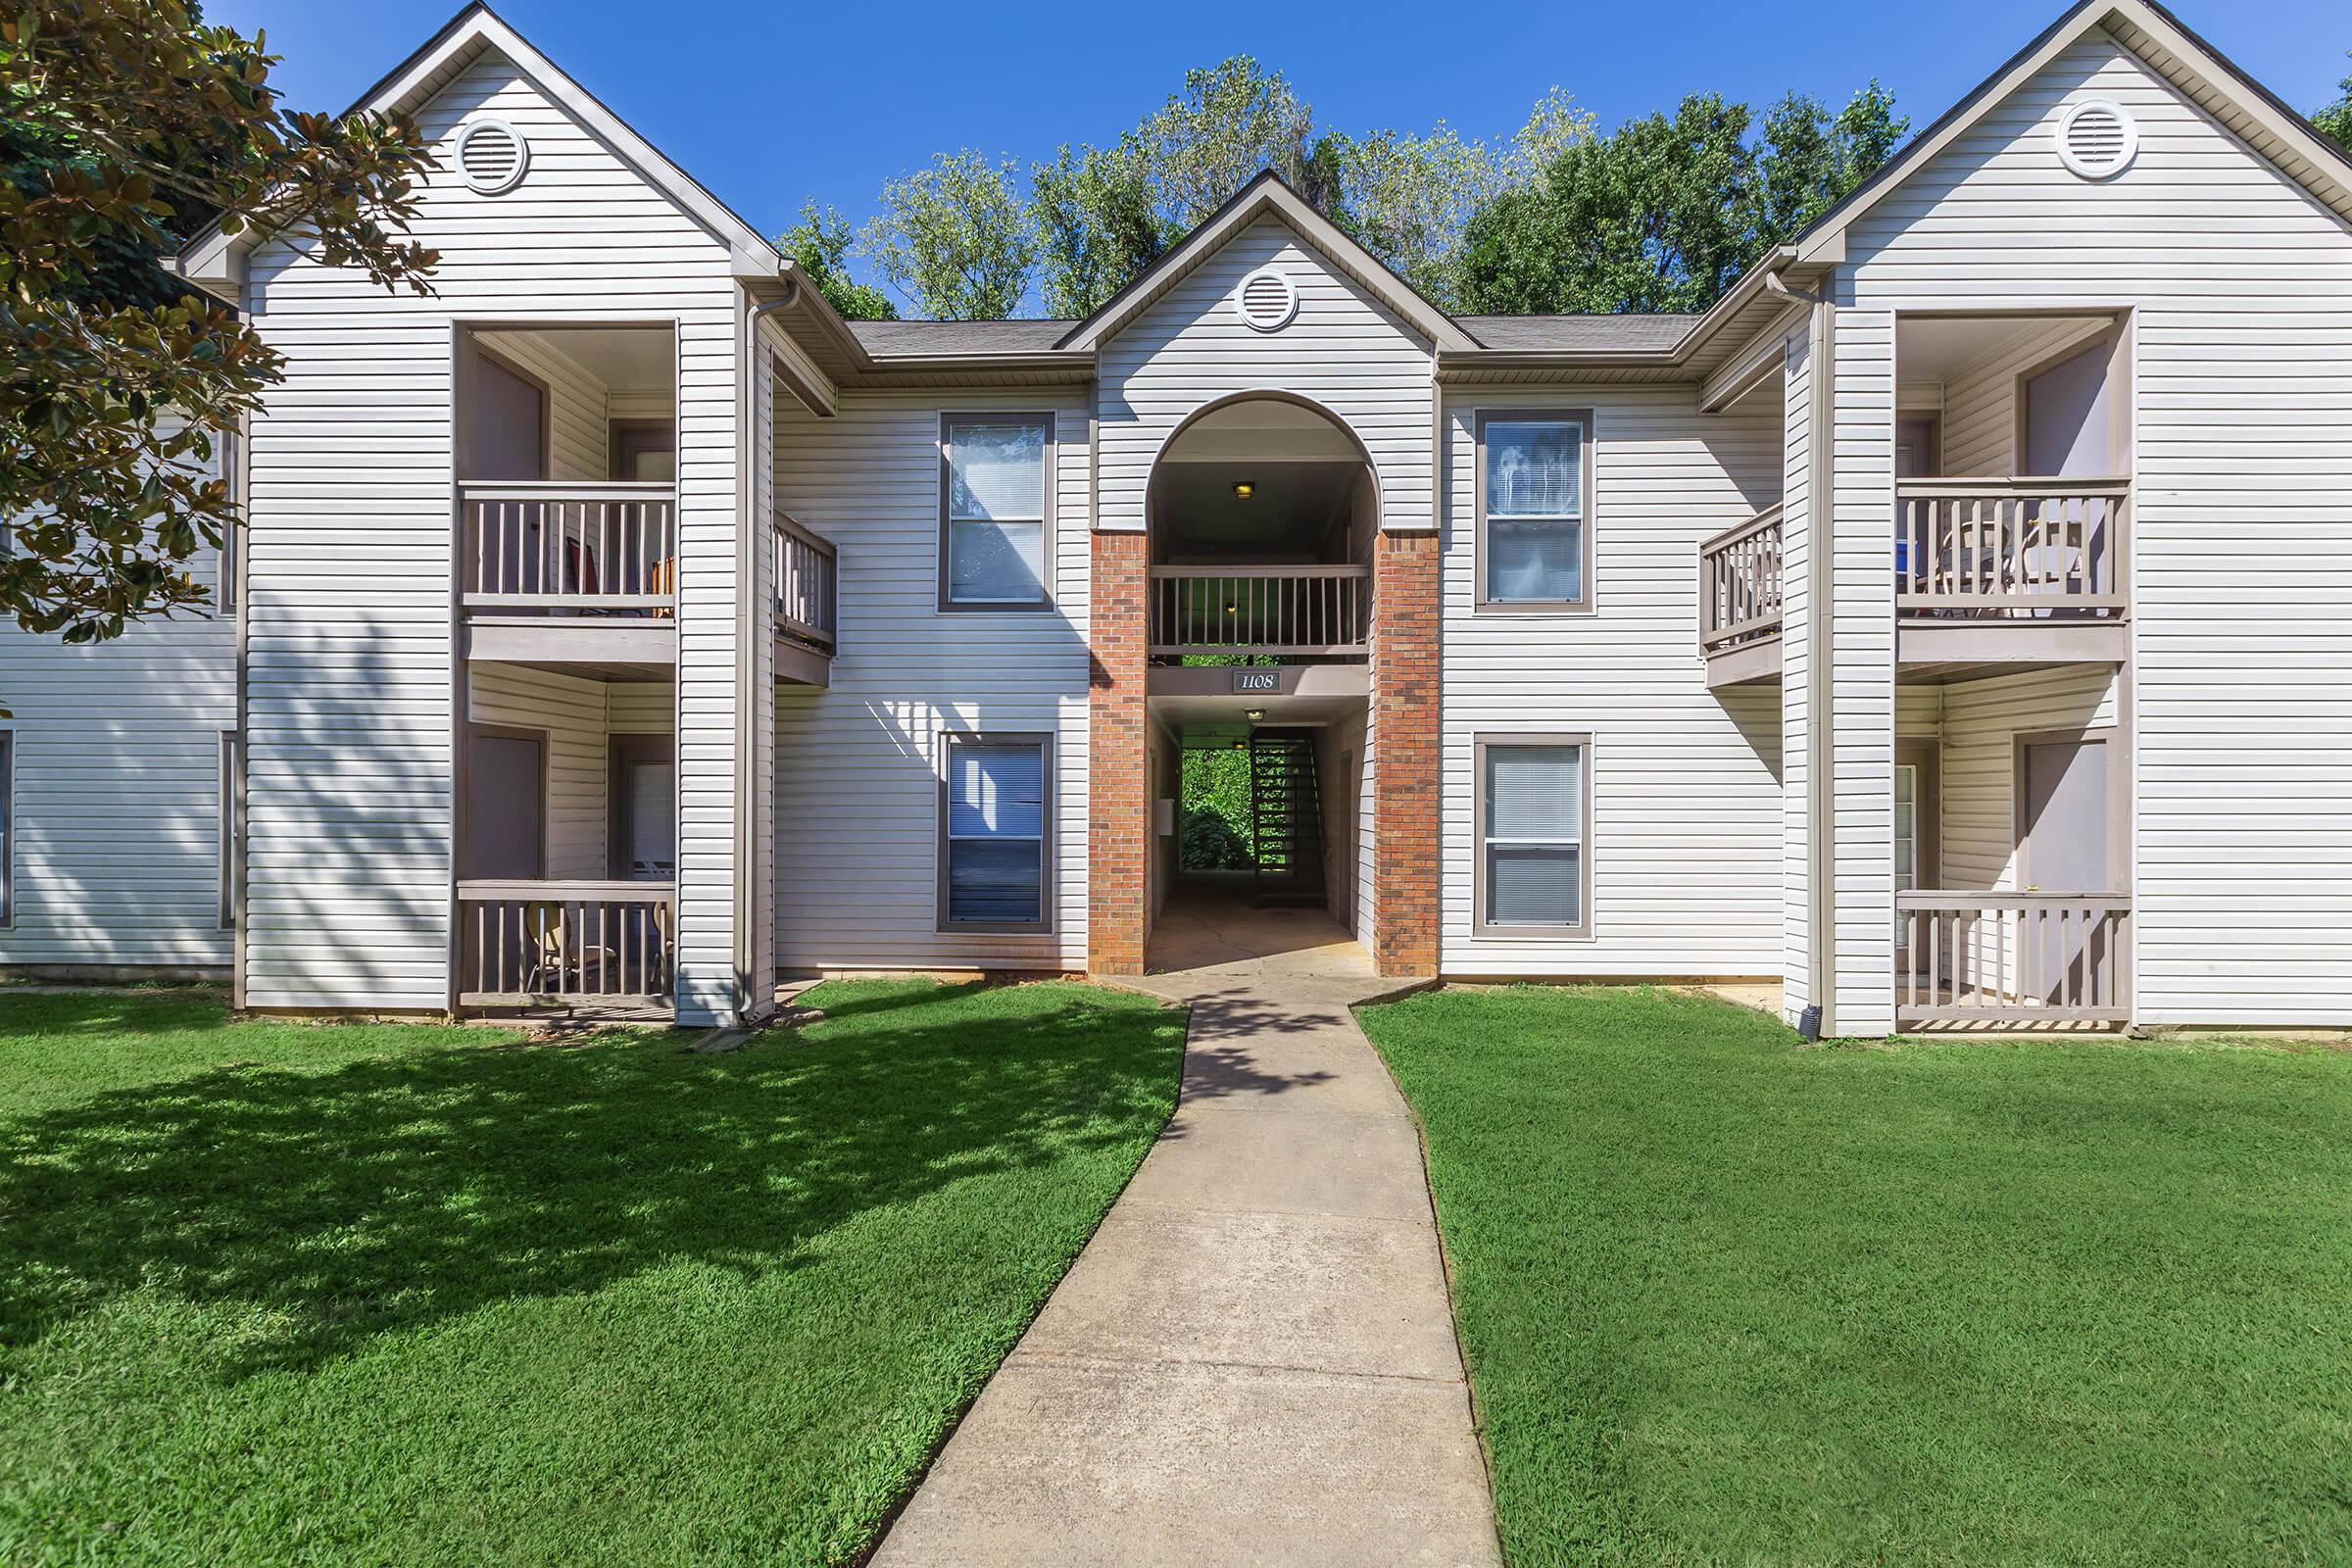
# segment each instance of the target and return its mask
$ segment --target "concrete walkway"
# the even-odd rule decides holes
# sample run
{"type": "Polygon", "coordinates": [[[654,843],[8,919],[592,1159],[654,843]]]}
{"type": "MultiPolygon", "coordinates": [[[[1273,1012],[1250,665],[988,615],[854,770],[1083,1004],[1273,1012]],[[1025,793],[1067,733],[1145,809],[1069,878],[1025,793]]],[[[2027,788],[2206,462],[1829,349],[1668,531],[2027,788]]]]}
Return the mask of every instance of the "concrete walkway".
{"type": "Polygon", "coordinates": [[[1415,1126],[1347,1004],[1393,988],[1319,911],[1284,910],[1265,923],[1279,952],[1222,941],[1206,965],[1149,977],[1144,986],[1192,1006],[1183,1087],[1175,1117],[1046,1308],[982,1395],[877,1552],[880,1568],[1011,1564],[1494,1564],[1499,1561],[1490,1500],[1453,1331],[1415,1126]]]}

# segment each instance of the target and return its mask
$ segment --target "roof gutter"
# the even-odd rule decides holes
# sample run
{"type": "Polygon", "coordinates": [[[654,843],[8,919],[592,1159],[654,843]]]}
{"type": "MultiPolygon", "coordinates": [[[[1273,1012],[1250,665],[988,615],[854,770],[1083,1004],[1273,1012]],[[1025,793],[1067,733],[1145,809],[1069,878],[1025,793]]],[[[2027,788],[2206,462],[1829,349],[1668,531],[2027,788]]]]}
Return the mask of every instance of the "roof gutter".
{"type": "Polygon", "coordinates": [[[1834,901],[1831,897],[1835,863],[1833,643],[1834,517],[1830,457],[1835,448],[1834,410],[1835,307],[1825,292],[1794,289],[1782,274],[1786,260],[1760,270],[1758,288],[1808,313],[1808,440],[1806,460],[1806,702],[1805,724],[1807,857],[1807,1004],[1798,1018],[1798,1030],[1808,1041],[1836,1035],[1834,901]]]}

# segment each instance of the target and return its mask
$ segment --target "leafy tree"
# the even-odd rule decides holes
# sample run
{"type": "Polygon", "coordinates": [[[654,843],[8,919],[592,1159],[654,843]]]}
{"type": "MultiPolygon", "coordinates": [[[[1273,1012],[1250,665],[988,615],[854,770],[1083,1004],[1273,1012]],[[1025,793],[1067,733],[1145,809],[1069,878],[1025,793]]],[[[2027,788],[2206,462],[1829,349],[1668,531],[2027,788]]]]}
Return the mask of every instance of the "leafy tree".
{"type": "Polygon", "coordinates": [[[1254,863],[1253,816],[1250,755],[1245,749],[1188,749],[1181,754],[1180,799],[1182,807],[1180,860],[1184,869],[1247,868],[1254,863]]]}
{"type": "Polygon", "coordinates": [[[936,156],[928,168],[887,184],[881,196],[882,212],[862,229],[858,249],[927,317],[940,319],[985,319],[1011,317],[1019,308],[1035,267],[1037,245],[1024,204],[1013,194],[1018,166],[968,150],[936,156]]]}
{"type": "Polygon", "coordinates": [[[896,308],[880,289],[854,280],[846,271],[845,259],[854,239],[848,219],[830,207],[821,210],[811,201],[804,205],[800,220],[774,239],[775,247],[798,264],[839,315],[848,319],[891,319],[897,318],[896,308]]]}
{"type": "Polygon", "coordinates": [[[1030,212],[1043,270],[1042,289],[1049,315],[1075,318],[1090,315],[1263,170],[1273,169],[1320,208],[1336,209],[1344,177],[1342,145],[1336,138],[1316,136],[1311,112],[1279,73],[1268,73],[1250,56],[1234,56],[1212,68],[1190,71],[1180,90],[1108,148],[1061,146],[1054,163],[1032,166],[1030,212]]]}
{"type": "Polygon", "coordinates": [[[2335,102],[2316,112],[2312,118],[2314,126],[2352,153],[2352,74],[2348,74],[2339,82],[2340,96],[2335,102]]]}
{"type": "Polygon", "coordinates": [[[1508,177],[1505,166],[1481,142],[1464,140],[1443,123],[1427,137],[1384,131],[1340,143],[1342,225],[1422,294],[1445,307],[1459,295],[1459,239],[1471,215],[1501,190],[1508,177]]]}
{"type": "Polygon", "coordinates": [[[1468,309],[1495,313],[1578,311],[1652,312],[1701,309],[1731,282],[1748,256],[1740,216],[1750,155],[1743,141],[1750,112],[1712,94],[1687,97],[1672,119],[1656,114],[1629,122],[1610,137],[1573,142],[1533,181],[1506,189],[1472,219],[1465,232],[1461,291],[1468,309]]]}
{"type": "Polygon", "coordinates": [[[1031,171],[1031,211],[1043,274],[1043,297],[1049,317],[1079,319],[1092,314],[1167,250],[1169,236],[1154,211],[1152,191],[1140,141],[1131,131],[1110,149],[1060,147],[1053,164],[1035,164],[1031,171]]]}
{"type": "Polygon", "coordinates": [[[1755,167],[1751,200],[1756,253],[1791,239],[1885,163],[1908,133],[1908,120],[1894,115],[1892,97],[1874,80],[1834,117],[1811,95],[1788,94],[1766,115],[1755,167]]]}
{"type": "Polygon", "coordinates": [[[1657,114],[1628,122],[1610,137],[1572,140],[1532,179],[1507,186],[1470,219],[1464,234],[1460,274],[1463,307],[1484,312],[1696,312],[1711,306],[1763,251],[1789,238],[1882,165],[1908,129],[1875,82],[1834,118],[1812,99],[1792,94],[1774,107],[1750,140],[1751,110],[1712,94],[1687,96],[1671,119],[1657,114]]]}
{"type": "Polygon", "coordinates": [[[1328,211],[1336,194],[1334,150],[1317,145],[1311,110],[1280,73],[1267,73],[1253,57],[1239,54],[1214,67],[1188,71],[1183,87],[1138,126],[1134,134],[1159,221],[1171,238],[1181,236],[1213,214],[1261,170],[1272,169],[1320,209],[1328,211]]]}
{"type": "Polygon", "coordinates": [[[426,292],[435,253],[393,236],[414,217],[413,183],[428,160],[424,144],[407,122],[360,115],[339,121],[282,109],[262,40],[204,24],[187,0],[36,0],[0,23],[0,517],[12,518],[11,549],[0,563],[0,608],[25,629],[83,643],[115,636],[132,619],[206,601],[183,564],[235,523],[227,487],[206,473],[216,434],[257,408],[261,391],[282,377],[281,359],[224,308],[195,296],[157,266],[206,217],[217,213],[225,231],[299,229],[323,263],[358,268],[375,284],[426,292]]]}

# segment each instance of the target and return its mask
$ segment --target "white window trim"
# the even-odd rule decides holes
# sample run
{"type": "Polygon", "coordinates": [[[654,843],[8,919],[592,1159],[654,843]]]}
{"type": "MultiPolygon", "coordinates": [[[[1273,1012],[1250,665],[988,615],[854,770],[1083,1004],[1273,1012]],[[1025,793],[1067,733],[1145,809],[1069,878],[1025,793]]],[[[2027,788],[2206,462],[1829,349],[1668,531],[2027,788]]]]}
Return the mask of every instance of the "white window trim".
{"type": "Polygon", "coordinates": [[[1473,739],[1472,823],[1473,833],[1472,901],[1470,927],[1474,940],[1496,942],[1552,943],[1591,941],[1593,937],[1592,879],[1593,740],[1590,732],[1499,732],[1476,734],[1473,739]],[[1579,831],[1575,838],[1490,840],[1487,831],[1487,761],[1490,749],[1531,749],[1535,748],[1575,749],[1581,751],[1579,831]],[[1580,922],[1573,925],[1490,923],[1487,901],[1487,861],[1490,843],[1559,845],[1574,843],[1578,850],[1580,922]]]}
{"type": "Polygon", "coordinates": [[[936,590],[936,611],[956,615],[983,614],[1038,615],[1054,612],[1057,556],[1057,428],[1055,415],[1051,411],[980,409],[943,411],[939,416],[936,590]],[[1038,521],[1041,533],[1041,594],[1034,600],[958,600],[953,594],[953,535],[955,519],[950,516],[953,488],[953,428],[965,423],[1038,423],[1043,425],[1043,517],[997,519],[1015,522],[1038,521]]]}

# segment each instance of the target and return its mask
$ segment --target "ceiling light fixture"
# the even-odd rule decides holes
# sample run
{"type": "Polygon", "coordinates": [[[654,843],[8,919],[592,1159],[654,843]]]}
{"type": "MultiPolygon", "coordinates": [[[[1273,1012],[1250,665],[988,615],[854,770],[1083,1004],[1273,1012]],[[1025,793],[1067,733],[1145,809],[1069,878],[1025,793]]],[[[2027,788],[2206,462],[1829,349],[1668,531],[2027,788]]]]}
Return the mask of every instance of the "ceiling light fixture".
{"type": "Polygon", "coordinates": [[[1261,709],[1247,710],[1245,715],[1248,720],[1254,724],[1262,721],[1265,717],[1265,710],[1261,709]]]}
{"type": "Polygon", "coordinates": [[[1237,499],[1246,500],[1250,499],[1254,493],[1254,483],[1250,480],[1245,479],[1236,481],[1233,486],[1233,492],[1237,499]]]}

